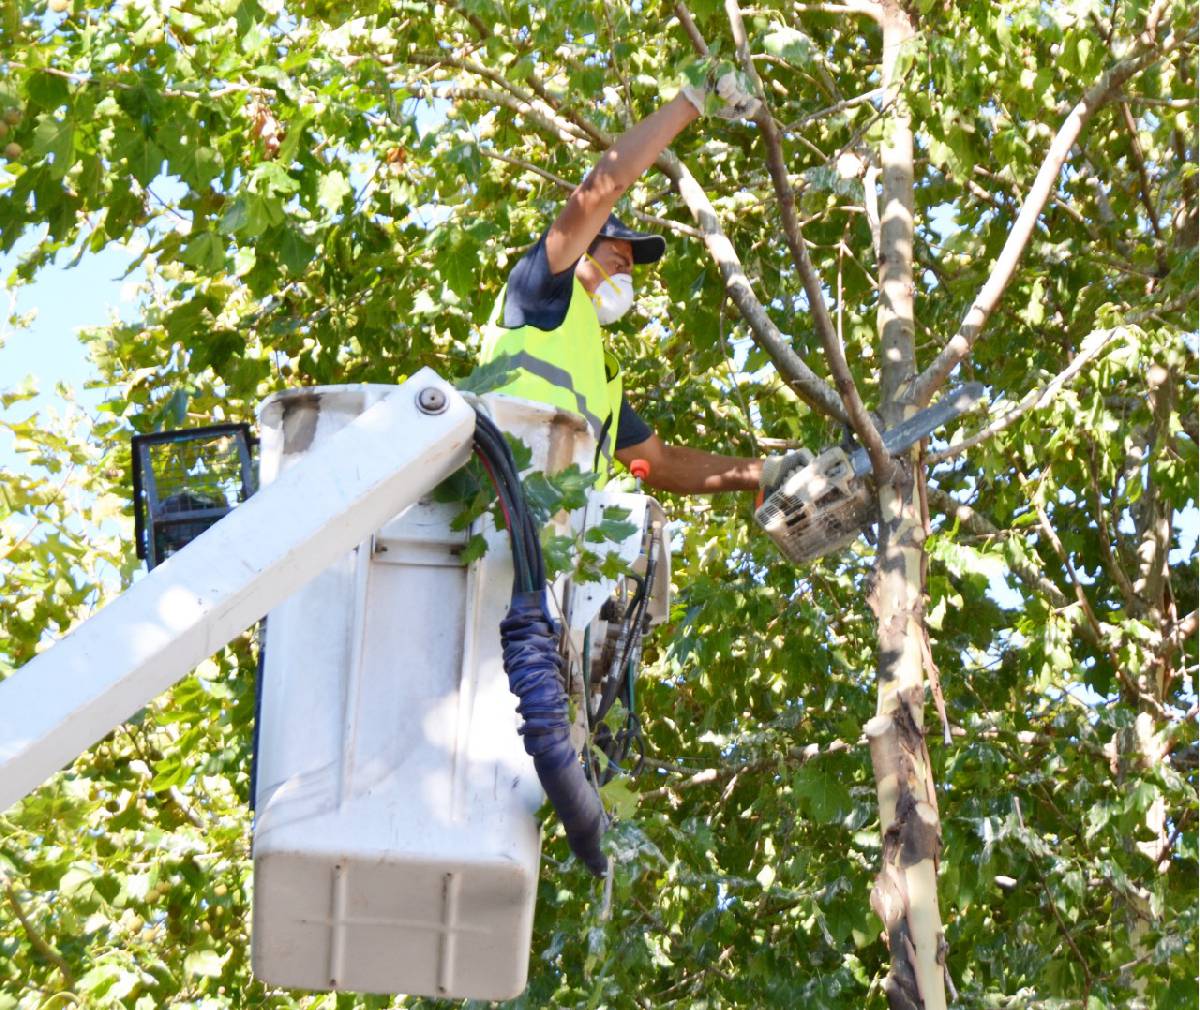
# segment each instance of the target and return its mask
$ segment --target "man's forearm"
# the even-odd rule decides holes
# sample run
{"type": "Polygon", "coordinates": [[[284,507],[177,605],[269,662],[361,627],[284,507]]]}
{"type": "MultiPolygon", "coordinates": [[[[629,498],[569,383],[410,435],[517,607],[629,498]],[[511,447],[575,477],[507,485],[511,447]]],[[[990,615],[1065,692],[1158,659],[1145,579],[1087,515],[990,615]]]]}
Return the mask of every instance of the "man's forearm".
{"type": "Polygon", "coordinates": [[[650,465],[650,473],[644,483],[651,488],[679,493],[710,493],[735,490],[757,490],[760,481],[762,460],[721,455],[686,447],[660,443],[656,446],[646,445],[647,452],[639,453],[640,446],[618,452],[618,456],[627,466],[635,457],[646,456],[650,465]]]}
{"type": "Polygon", "coordinates": [[[619,195],[624,193],[654,162],[682,130],[700,116],[695,107],[681,95],[677,95],[674,99],[634,125],[617,139],[613,146],[604,153],[585,181],[584,186],[592,185],[615,188],[619,195]]]}

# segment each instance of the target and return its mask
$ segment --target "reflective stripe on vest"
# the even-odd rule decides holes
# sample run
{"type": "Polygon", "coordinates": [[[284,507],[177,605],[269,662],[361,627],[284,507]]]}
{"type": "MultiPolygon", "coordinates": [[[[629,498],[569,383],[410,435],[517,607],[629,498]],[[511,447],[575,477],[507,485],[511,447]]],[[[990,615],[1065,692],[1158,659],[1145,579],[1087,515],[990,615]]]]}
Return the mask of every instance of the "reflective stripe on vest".
{"type": "Polygon", "coordinates": [[[602,447],[608,440],[607,431],[608,423],[588,409],[586,399],[575,390],[571,375],[568,371],[525,351],[521,351],[501,356],[515,368],[520,368],[544,380],[569,392],[576,400],[576,411],[583,416],[607,459],[611,454],[602,447]]]}

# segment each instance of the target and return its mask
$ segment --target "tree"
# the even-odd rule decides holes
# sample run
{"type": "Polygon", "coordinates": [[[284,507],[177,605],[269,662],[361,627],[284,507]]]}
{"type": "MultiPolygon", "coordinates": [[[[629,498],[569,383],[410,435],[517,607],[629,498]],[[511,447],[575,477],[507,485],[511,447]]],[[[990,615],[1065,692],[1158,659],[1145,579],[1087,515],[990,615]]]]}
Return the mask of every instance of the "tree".
{"type": "MultiPolygon", "coordinates": [[[[251,415],[255,400],[287,384],[396,380],[423,365],[464,376],[503,275],[610,138],[704,54],[737,62],[767,99],[756,120],[688,132],[633,194],[627,212],[669,234],[672,253],[642,285],[639,319],[615,337],[629,380],[661,434],[727,451],[838,441],[847,422],[872,455],[880,504],[877,538],[798,572],[782,564],[734,497],[671,504],[689,523],[678,574],[679,604],[642,693],[651,763],[614,838],[620,860],[609,907],[550,837],[528,994],[516,1005],[941,1007],[949,979],[969,1006],[1177,1006],[1196,990],[1196,649],[1196,280],[1195,17],[1185,3],[900,5],[884,0],[739,8],[736,3],[535,5],[499,0],[355,7],[316,0],[293,12],[253,0],[210,0],[165,9],[11,6],[3,29],[8,178],[0,192],[0,248],[37,225],[47,234],[16,274],[25,280],[61,253],[137,241],[146,282],[143,319],[91,333],[92,355],[115,391],[88,442],[29,424],[18,432],[45,473],[5,487],[3,668],[11,671],[95,604],[98,568],[131,578],[130,551],[96,541],[96,522],[128,488],[121,432],[251,415]],[[955,370],[986,383],[990,409],[895,464],[881,453],[872,409],[887,427],[936,396],[955,370]],[[944,736],[926,742],[925,680],[931,677],[944,736]]],[[[60,991],[94,1005],[320,1005],[322,998],[269,992],[249,978],[245,947],[246,801],[252,647],[240,641],[3,818],[7,913],[0,1005],[38,1006],[60,991]]],[[[386,1006],[386,1000],[328,997],[328,1005],[386,1006]]]]}

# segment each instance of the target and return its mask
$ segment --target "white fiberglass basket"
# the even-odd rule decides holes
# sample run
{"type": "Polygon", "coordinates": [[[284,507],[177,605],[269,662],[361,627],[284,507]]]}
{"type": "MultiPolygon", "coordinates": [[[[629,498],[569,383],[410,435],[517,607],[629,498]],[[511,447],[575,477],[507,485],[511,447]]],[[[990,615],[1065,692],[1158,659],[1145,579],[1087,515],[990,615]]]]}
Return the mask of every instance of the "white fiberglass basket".
{"type": "MultiPolygon", "coordinates": [[[[483,559],[465,567],[459,559],[467,534],[448,528],[456,508],[422,499],[268,615],[257,761],[253,959],[254,973],[269,983],[293,987],[489,999],[511,999],[525,987],[540,851],[537,811],[543,795],[517,729],[519,720],[502,665],[498,626],[508,607],[513,571],[506,535],[486,527],[491,546],[483,559]]],[[[260,408],[263,485],[396,387],[344,386],[294,391],[269,398],[260,408]]],[[[578,416],[503,396],[488,396],[495,422],[530,445],[535,467],[554,471],[574,462],[590,467],[594,441],[578,416]]]]}

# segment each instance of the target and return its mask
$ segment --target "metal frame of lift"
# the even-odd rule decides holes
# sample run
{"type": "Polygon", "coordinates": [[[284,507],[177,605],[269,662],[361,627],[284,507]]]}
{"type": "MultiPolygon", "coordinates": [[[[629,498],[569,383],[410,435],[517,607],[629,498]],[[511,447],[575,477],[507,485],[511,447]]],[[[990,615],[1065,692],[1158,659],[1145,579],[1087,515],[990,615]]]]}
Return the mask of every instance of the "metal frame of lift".
{"type": "Polygon", "coordinates": [[[370,409],[153,570],[83,624],[0,683],[0,811],[7,808],[67,764],[295,591],[464,464],[471,452],[476,415],[464,397],[430,370],[423,369],[370,409]]]}

